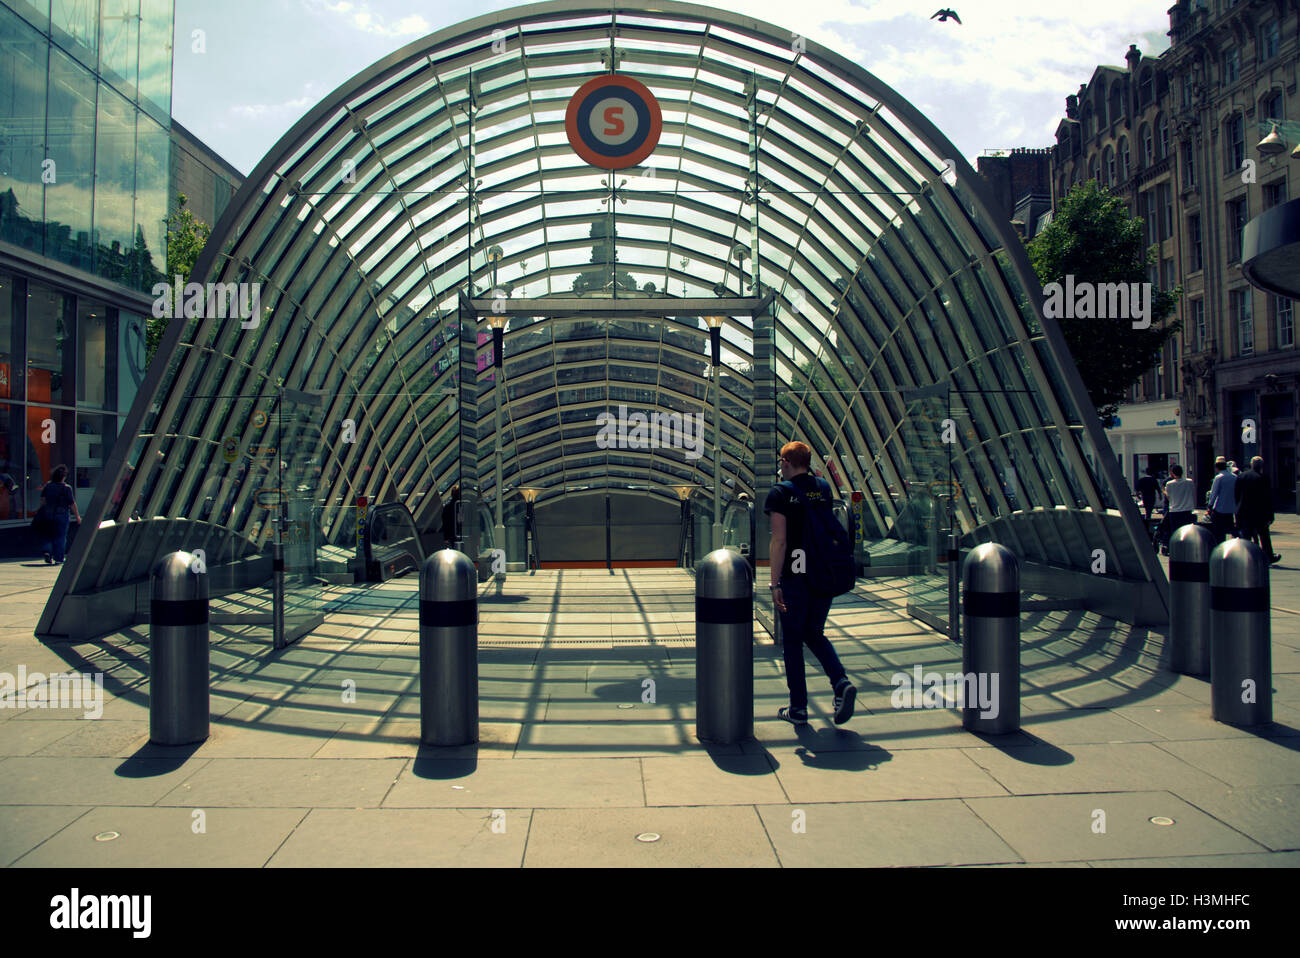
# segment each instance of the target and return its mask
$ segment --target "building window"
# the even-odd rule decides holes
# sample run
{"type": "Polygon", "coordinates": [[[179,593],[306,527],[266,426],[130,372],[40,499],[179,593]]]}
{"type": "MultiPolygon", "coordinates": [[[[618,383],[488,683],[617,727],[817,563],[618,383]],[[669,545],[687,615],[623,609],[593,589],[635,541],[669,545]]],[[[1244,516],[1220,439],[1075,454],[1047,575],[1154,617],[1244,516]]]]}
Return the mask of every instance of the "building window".
{"type": "Polygon", "coordinates": [[[1223,82],[1225,86],[1237,82],[1240,75],[1240,62],[1239,51],[1235,46],[1223,52],[1223,82]]]}
{"type": "Polygon", "coordinates": [[[1189,109],[1193,104],[1193,82],[1190,75],[1184,78],[1182,85],[1182,106],[1189,109]]]}
{"type": "Polygon", "coordinates": [[[1274,297],[1274,308],[1276,319],[1277,348],[1281,349],[1294,348],[1295,344],[1293,308],[1293,301],[1285,297],[1274,297]]]}
{"type": "Polygon", "coordinates": [[[1228,120],[1225,126],[1225,142],[1227,149],[1227,156],[1228,172],[1234,175],[1243,168],[1245,157],[1245,146],[1244,115],[1236,114],[1228,120]]]}
{"type": "Polygon", "coordinates": [[[1203,253],[1201,231],[1201,218],[1199,214],[1195,214],[1188,217],[1188,244],[1190,272],[1196,272],[1203,269],[1203,253]]]}
{"type": "Polygon", "coordinates": [[[1162,288],[1165,290],[1173,290],[1177,284],[1176,281],[1174,260],[1171,258],[1165,258],[1163,262],[1163,284],[1162,288]]]}
{"type": "Polygon", "coordinates": [[[1108,146],[1105,151],[1106,182],[1108,186],[1113,187],[1116,185],[1116,163],[1114,149],[1108,146]]]}
{"type": "Polygon", "coordinates": [[[1184,187],[1187,188],[1194,187],[1196,182],[1195,154],[1192,146],[1189,142],[1184,149],[1184,163],[1183,167],[1184,187]]]}
{"type": "Polygon", "coordinates": [[[1227,213],[1228,245],[1228,254],[1229,262],[1240,262],[1242,250],[1242,238],[1245,225],[1247,221],[1247,198],[1244,196],[1238,199],[1229,201],[1226,206],[1227,213]]]}
{"type": "Polygon", "coordinates": [[[1263,209],[1266,210],[1285,202],[1286,202],[1286,185],[1285,180],[1280,180],[1273,183],[1264,184],[1262,189],[1263,203],[1263,209]]]}
{"type": "Polygon", "coordinates": [[[1123,137],[1120,141],[1119,146],[1119,175],[1121,184],[1129,179],[1131,171],[1131,160],[1129,144],[1127,137],[1123,137]]]}
{"type": "Polygon", "coordinates": [[[1162,115],[1158,120],[1157,151],[1157,159],[1165,159],[1169,154],[1169,131],[1168,118],[1162,115]]]}
{"type": "Polygon", "coordinates": [[[1172,201],[1172,184],[1167,182],[1162,184],[1157,188],[1161,204],[1163,230],[1162,239],[1170,239],[1173,235],[1174,209],[1172,201]]]}
{"type": "Polygon", "coordinates": [[[1139,82],[1139,108],[1144,108],[1151,103],[1152,95],[1152,73],[1150,69],[1146,69],[1142,71],[1139,82]]]}
{"type": "Polygon", "coordinates": [[[1282,93],[1275,92],[1261,100],[1261,122],[1276,122],[1281,123],[1284,119],[1282,93]]]}
{"type": "Polygon", "coordinates": [[[1260,61],[1264,62],[1278,55],[1280,31],[1278,21],[1274,19],[1263,24],[1261,28],[1260,51],[1260,61]]]}
{"type": "Polygon", "coordinates": [[[1253,354],[1254,350],[1253,319],[1251,309],[1251,291],[1247,289],[1230,290],[1231,315],[1233,323],[1237,331],[1237,338],[1238,354],[1243,356],[1253,354]]]}
{"type": "Polygon", "coordinates": [[[1150,167],[1154,161],[1154,147],[1151,129],[1149,125],[1144,124],[1141,129],[1141,139],[1142,165],[1144,169],[1150,167]]]}
{"type": "Polygon", "coordinates": [[[1190,300],[1191,314],[1191,324],[1196,336],[1196,349],[1201,350],[1206,349],[1208,345],[1207,332],[1205,318],[1204,303],[1203,299],[1190,300]]]}

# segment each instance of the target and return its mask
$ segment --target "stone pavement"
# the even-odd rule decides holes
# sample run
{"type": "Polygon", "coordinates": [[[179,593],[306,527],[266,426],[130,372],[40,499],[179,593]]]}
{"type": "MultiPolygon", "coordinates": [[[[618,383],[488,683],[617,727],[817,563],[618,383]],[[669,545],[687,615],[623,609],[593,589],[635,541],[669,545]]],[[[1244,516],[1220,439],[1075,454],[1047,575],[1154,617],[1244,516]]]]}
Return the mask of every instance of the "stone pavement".
{"type": "Polygon", "coordinates": [[[890,705],[895,672],[960,672],[960,649],[881,599],[901,584],[877,581],[837,601],[828,632],[860,691],[856,718],[841,728],[829,722],[830,693],[810,656],[811,726],[799,730],[773,718],[786,696],[779,649],[759,630],[755,648],[755,740],[728,747],[703,747],[694,739],[693,579],[676,570],[513,574],[498,598],[487,591],[480,606],[480,744],[461,748],[419,747],[418,654],[413,576],[367,590],[334,589],[326,625],[287,650],[272,652],[263,626],[212,626],[212,736],[199,747],[165,748],[148,745],[147,629],[130,630],[92,643],[45,645],[31,635],[55,571],[37,563],[0,563],[0,673],[103,671],[106,697],[101,716],[88,720],[80,709],[0,708],[0,863],[21,866],[849,865],[1296,866],[1300,851],[1300,518],[1289,516],[1275,526],[1275,547],[1285,558],[1272,574],[1274,726],[1257,734],[1212,722],[1208,683],[1160,669],[1165,634],[1070,610],[1022,614],[1022,732],[994,738],[966,733],[955,709],[899,710],[890,705]],[[654,679],[654,702],[643,701],[646,679],[654,679]]]}

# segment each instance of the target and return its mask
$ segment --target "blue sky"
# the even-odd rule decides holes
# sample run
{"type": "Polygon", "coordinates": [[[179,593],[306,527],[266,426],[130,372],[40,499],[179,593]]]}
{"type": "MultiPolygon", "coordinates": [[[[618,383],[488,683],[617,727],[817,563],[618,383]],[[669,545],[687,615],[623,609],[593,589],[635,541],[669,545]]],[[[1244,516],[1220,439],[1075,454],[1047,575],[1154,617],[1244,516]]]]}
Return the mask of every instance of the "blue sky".
{"type": "MultiPolygon", "coordinates": [[[[724,7],[801,33],[860,63],[926,113],[971,161],[986,149],[1050,146],[1067,96],[1088,81],[1099,62],[1121,66],[1130,42],[1151,57],[1168,48],[1168,0],[1136,4],[1133,0],[1036,0],[803,0],[725,0],[724,7]],[[939,7],[955,8],[963,24],[929,19],[939,7]]],[[[172,115],[245,174],[312,105],[378,59],[436,30],[518,3],[474,0],[177,0],[172,115]],[[195,30],[203,31],[204,53],[194,52],[195,30]]]]}

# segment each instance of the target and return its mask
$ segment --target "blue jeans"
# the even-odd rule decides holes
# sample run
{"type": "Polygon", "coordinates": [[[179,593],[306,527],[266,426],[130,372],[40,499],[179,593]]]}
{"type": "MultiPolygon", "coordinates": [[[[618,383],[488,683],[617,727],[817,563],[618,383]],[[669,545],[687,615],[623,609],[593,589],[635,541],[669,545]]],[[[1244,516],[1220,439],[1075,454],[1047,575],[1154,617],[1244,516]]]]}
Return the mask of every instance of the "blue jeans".
{"type": "Polygon", "coordinates": [[[65,510],[57,510],[52,523],[54,531],[52,537],[40,543],[42,552],[52,554],[54,562],[63,562],[66,556],[66,543],[70,520],[70,513],[65,510]]]}
{"type": "Polygon", "coordinates": [[[802,579],[787,578],[781,580],[781,591],[787,611],[780,613],[785,668],[791,708],[797,711],[806,709],[808,701],[803,654],[803,646],[807,645],[818,659],[833,688],[846,677],[846,672],[831,644],[823,633],[825,622],[834,597],[810,592],[802,579]]]}

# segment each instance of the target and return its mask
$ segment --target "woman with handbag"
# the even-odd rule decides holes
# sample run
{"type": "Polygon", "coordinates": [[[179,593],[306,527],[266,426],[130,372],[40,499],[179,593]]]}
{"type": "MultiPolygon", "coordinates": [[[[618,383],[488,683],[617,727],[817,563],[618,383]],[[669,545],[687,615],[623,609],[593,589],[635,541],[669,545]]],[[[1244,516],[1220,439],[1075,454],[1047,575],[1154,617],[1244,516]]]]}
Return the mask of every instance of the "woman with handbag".
{"type": "Polygon", "coordinates": [[[78,524],[81,520],[73,489],[65,482],[69,469],[64,465],[58,465],[53,470],[50,482],[45,485],[41,492],[44,534],[39,536],[46,564],[61,564],[64,560],[70,519],[75,519],[78,524]]]}

